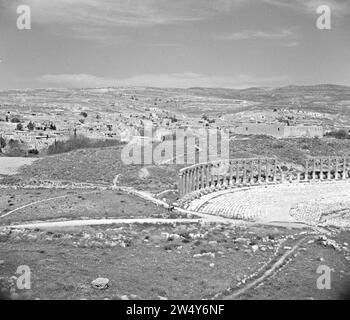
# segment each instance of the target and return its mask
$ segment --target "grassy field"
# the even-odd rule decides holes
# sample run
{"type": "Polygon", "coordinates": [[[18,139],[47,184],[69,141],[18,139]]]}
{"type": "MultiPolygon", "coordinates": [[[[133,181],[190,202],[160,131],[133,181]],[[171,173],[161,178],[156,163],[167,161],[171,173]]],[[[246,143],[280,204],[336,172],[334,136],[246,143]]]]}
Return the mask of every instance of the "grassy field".
{"type": "MultiPolygon", "coordinates": [[[[304,247],[308,250],[301,251],[299,256],[292,262],[288,264],[279,272],[275,276],[270,278],[261,286],[250,292],[241,296],[240,299],[274,299],[278,295],[284,299],[321,299],[325,300],[332,299],[341,299],[350,300],[350,270],[349,261],[343,258],[340,253],[330,248],[321,247],[318,243],[312,243],[304,247]],[[318,289],[316,283],[317,278],[321,275],[316,273],[317,269],[320,265],[327,266],[332,269],[331,278],[331,288],[322,290],[318,289]]],[[[338,243],[349,241],[349,231],[342,232],[335,237],[338,243]]]]}
{"type": "MultiPolygon", "coordinates": [[[[149,173],[149,177],[140,178],[140,173],[141,165],[124,165],[121,160],[121,151],[122,147],[107,147],[109,148],[87,149],[83,149],[57,155],[45,157],[29,166],[22,169],[20,174],[11,179],[26,180],[34,179],[41,180],[65,180],[79,182],[86,182],[111,185],[116,175],[121,174],[119,181],[120,185],[132,186],[138,189],[150,190],[154,192],[159,192],[168,189],[172,189],[176,187],[177,179],[177,166],[145,166],[149,173]]],[[[9,180],[10,185],[14,181],[9,180]]]]}
{"type": "Polygon", "coordinates": [[[0,225],[7,225],[12,223],[21,222],[57,220],[65,220],[103,218],[155,218],[182,217],[179,214],[175,215],[160,207],[136,197],[115,191],[101,191],[71,190],[48,189],[28,190],[0,189],[0,216],[8,213],[13,209],[28,205],[27,207],[0,218],[0,225]],[[46,199],[52,200],[36,203],[46,199]]]}
{"type": "MultiPolygon", "coordinates": [[[[83,228],[61,231],[21,231],[0,234],[0,246],[1,258],[4,262],[0,267],[3,284],[3,293],[7,293],[6,280],[15,274],[18,265],[28,265],[32,271],[32,289],[25,292],[17,290],[18,298],[31,299],[120,299],[125,294],[131,299],[159,299],[159,296],[171,299],[208,299],[230,287],[234,288],[250,275],[261,272],[271,258],[282,255],[286,245],[292,244],[285,240],[287,236],[299,237],[295,231],[279,228],[256,227],[252,228],[237,228],[221,225],[202,225],[198,224],[186,225],[178,224],[174,226],[151,226],[126,225],[116,228],[83,228]],[[110,280],[108,290],[94,290],[90,284],[96,277],[105,277],[110,280]],[[252,249],[254,245],[259,245],[260,250],[256,251],[252,249]]],[[[311,297],[315,299],[338,299],[345,289],[345,280],[349,278],[350,272],[349,265],[341,254],[330,248],[324,248],[316,243],[303,245],[307,251],[299,250],[300,255],[288,264],[278,273],[259,288],[248,291],[240,298],[277,299],[305,299],[311,297]],[[316,290],[315,285],[318,275],[315,270],[319,264],[327,264],[336,270],[332,281],[332,290],[316,290]],[[320,262],[319,257],[324,257],[325,262],[320,262]]]]}

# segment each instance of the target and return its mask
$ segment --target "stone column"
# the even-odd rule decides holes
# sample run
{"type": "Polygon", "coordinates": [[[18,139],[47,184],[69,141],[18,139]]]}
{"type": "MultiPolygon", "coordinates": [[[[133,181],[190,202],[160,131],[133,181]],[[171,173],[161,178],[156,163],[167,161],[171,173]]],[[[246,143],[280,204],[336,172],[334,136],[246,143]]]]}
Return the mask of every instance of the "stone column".
{"type": "Polygon", "coordinates": [[[192,173],[190,168],[188,171],[188,192],[189,194],[192,190],[192,173]]]}
{"type": "Polygon", "coordinates": [[[205,165],[206,169],[206,188],[209,188],[210,186],[211,179],[210,170],[210,164],[207,164],[205,165]]]}
{"type": "Polygon", "coordinates": [[[217,168],[218,168],[217,164],[214,165],[214,166],[216,170],[215,169],[216,173],[215,176],[214,181],[216,181],[216,186],[220,185],[219,184],[219,177],[217,168]]]}
{"type": "Polygon", "coordinates": [[[230,160],[229,163],[229,185],[232,186],[234,185],[233,180],[233,173],[234,175],[233,168],[233,161],[230,160]]]}
{"type": "Polygon", "coordinates": [[[200,185],[201,171],[201,166],[197,166],[199,167],[196,167],[196,190],[199,190],[200,189],[200,185]]]}
{"type": "Polygon", "coordinates": [[[243,182],[242,180],[243,184],[246,183],[246,160],[243,160],[243,182]]]}
{"type": "Polygon", "coordinates": [[[320,180],[323,180],[323,158],[320,158],[320,180]]]}
{"type": "Polygon", "coordinates": [[[240,162],[241,161],[237,160],[236,165],[236,185],[240,183],[240,162]]]}
{"type": "Polygon", "coordinates": [[[315,157],[312,162],[312,180],[316,180],[316,175],[317,165],[315,157]]]}
{"type": "Polygon", "coordinates": [[[345,156],[343,160],[344,161],[343,164],[343,179],[346,179],[347,175],[346,177],[347,162],[347,158],[345,156]]]}
{"type": "Polygon", "coordinates": [[[270,168],[269,163],[269,159],[267,159],[266,164],[265,179],[265,183],[269,183],[269,172],[270,168]]]}
{"type": "Polygon", "coordinates": [[[183,175],[184,174],[180,173],[179,172],[178,183],[179,197],[181,198],[183,195],[183,175]]]}
{"type": "Polygon", "coordinates": [[[258,172],[257,183],[260,183],[261,181],[261,159],[258,159],[258,172]]]}
{"type": "Polygon", "coordinates": [[[338,158],[336,158],[335,161],[336,161],[335,168],[335,180],[338,180],[338,172],[339,168],[338,163],[338,158]]]}
{"type": "Polygon", "coordinates": [[[210,186],[213,187],[214,187],[214,180],[213,169],[214,165],[212,164],[210,164],[210,186]]]}
{"type": "Polygon", "coordinates": [[[327,179],[330,180],[331,178],[331,159],[329,156],[328,161],[328,166],[327,179]]]}
{"type": "Polygon", "coordinates": [[[192,191],[196,190],[196,168],[193,168],[192,171],[192,191]]]}
{"type": "Polygon", "coordinates": [[[201,168],[201,189],[204,189],[205,187],[205,175],[206,177],[205,169],[205,165],[202,165],[201,168]]]}
{"type": "Polygon", "coordinates": [[[254,178],[254,160],[251,160],[250,163],[250,173],[249,182],[251,185],[254,181],[253,182],[254,178]]]}
{"type": "MultiPolygon", "coordinates": [[[[227,184],[227,179],[228,175],[227,170],[225,170],[223,173],[222,177],[223,179],[223,185],[226,186],[227,186],[228,182],[227,184]]],[[[222,164],[224,167],[226,169],[227,169],[225,160],[222,164]]]]}
{"type": "Polygon", "coordinates": [[[308,181],[308,169],[309,171],[308,166],[309,161],[307,158],[305,165],[305,176],[304,180],[307,181],[308,181]]]}
{"type": "Polygon", "coordinates": [[[198,190],[199,190],[199,176],[200,178],[199,171],[200,168],[199,167],[195,167],[194,169],[195,183],[195,189],[198,190]]]}
{"type": "Polygon", "coordinates": [[[273,173],[273,182],[276,182],[277,180],[277,161],[275,158],[274,162],[273,173]]]}

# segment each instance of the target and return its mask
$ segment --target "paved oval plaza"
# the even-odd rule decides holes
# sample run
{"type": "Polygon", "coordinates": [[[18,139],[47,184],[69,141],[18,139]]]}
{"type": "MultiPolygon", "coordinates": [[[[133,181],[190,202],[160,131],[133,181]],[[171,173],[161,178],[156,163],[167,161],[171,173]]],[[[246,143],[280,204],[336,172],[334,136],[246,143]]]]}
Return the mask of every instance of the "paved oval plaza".
{"type": "Polygon", "coordinates": [[[350,204],[350,182],[345,181],[341,182],[321,182],[317,183],[283,184],[266,186],[261,186],[220,191],[203,196],[199,199],[192,201],[189,207],[190,210],[233,218],[254,220],[260,222],[305,222],[311,224],[326,223],[343,224],[349,224],[349,221],[342,219],[341,214],[349,210],[350,204]]]}

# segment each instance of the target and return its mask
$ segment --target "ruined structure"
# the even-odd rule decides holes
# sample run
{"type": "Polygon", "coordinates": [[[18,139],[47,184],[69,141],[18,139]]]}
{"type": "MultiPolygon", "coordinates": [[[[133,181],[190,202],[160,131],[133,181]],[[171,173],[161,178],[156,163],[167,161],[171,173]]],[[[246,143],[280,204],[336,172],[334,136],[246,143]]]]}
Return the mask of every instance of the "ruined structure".
{"type": "Polygon", "coordinates": [[[276,159],[268,158],[263,158],[233,159],[202,164],[197,164],[180,170],[179,175],[179,191],[180,197],[198,190],[206,190],[209,192],[224,188],[264,184],[268,184],[290,182],[298,183],[311,181],[334,180],[339,180],[350,179],[350,157],[319,157],[315,158],[308,158],[305,162],[303,171],[284,172],[276,159]]]}
{"type": "Polygon", "coordinates": [[[320,126],[306,126],[302,125],[290,126],[283,124],[243,124],[243,125],[235,127],[230,130],[232,134],[253,135],[267,135],[272,136],[276,138],[296,138],[303,137],[312,138],[317,137],[321,138],[324,134],[323,128],[320,126]]]}

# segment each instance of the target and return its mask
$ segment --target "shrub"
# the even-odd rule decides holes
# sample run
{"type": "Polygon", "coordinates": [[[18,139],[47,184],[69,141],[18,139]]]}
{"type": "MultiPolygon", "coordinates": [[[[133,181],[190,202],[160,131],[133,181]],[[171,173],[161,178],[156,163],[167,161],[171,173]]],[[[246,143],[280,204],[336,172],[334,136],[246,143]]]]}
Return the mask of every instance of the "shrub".
{"type": "Polygon", "coordinates": [[[82,112],[79,114],[85,118],[89,115],[87,113],[83,111],[84,112],[82,112]]]}
{"type": "Polygon", "coordinates": [[[344,130],[335,130],[337,131],[333,131],[326,133],[325,137],[326,136],[328,136],[333,137],[337,139],[350,139],[350,134],[348,133],[344,130]]]}
{"type": "Polygon", "coordinates": [[[56,154],[68,152],[75,150],[81,149],[92,148],[100,148],[114,146],[123,144],[117,140],[107,140],[95,139],[91,139],[82,135],[72,136],[67,140],[63,141],[57,141],[50,145],[47,150],[47,154],[56,154]]]}
{"type": "Polygon", "coordinates": [[[16,117],[15,117],[11,119],[11,123],[20,123],[20,119],[16,117]]]}
{"type": "Polygon", "coordinates": [[[6,141],[1,135],[0,138],[0,149],[6,147],[6,141]]]}
{"type": "Polygon", "coordinates": [[[7,156],[14,157],[26,156],[26,151],[22,149],[21,148],[19,141],[17,140],[10,139],[8,143],[9,148],[7,152],[6,153],[7,156]]]}
{"type": "Polygon", "coordinates": [[[28,155],[38,155],[39,153],[40,152],[36,149],[31,149],[29,150],[28,151],[28,155]]]}
{"type": "Polygon", "coordinates": [[[20,123],[18,123],[16,127],[17,130],[22,131],[23,129],[23,125],[20,123]]]}

